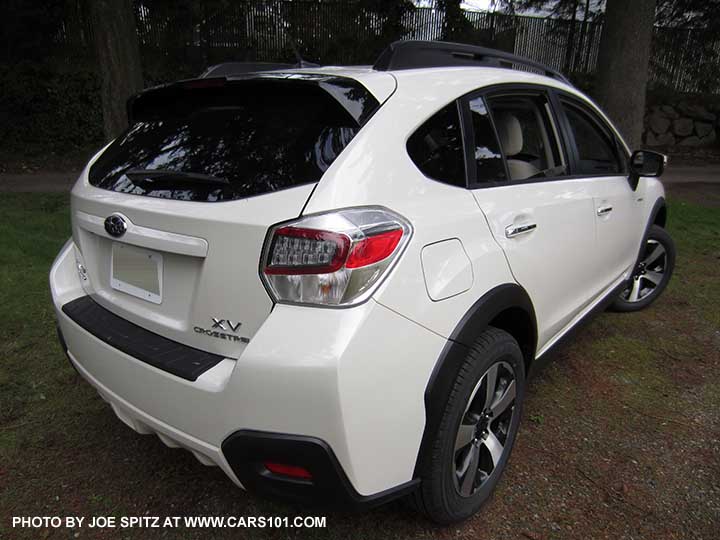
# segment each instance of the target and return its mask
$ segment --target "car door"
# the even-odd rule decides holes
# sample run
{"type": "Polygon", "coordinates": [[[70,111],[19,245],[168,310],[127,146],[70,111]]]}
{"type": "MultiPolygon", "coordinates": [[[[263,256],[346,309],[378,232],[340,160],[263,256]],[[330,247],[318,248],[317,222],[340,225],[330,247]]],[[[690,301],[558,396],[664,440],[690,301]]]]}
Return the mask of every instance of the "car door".
{"type": "Polygon", "coordinates": [[[560,108],[568,129],[569,147],[575,163],[575,175],[590,179],[595,212],[596,236],[597,279],[605,288],[613,286],[622,275],[631,270],[636,258],[638,241],[636,231],[641,230],[639,201],[628,180],[627,156],[613,131],[593,109],[576,98],[561,94],[559,98],[560,108]]]}
{"type": "Polygon", "coordinates": [[[496,240],[506,255],[515,279],[529,293],[535,309],[538,327],[538,347],[539,351],[565,328],[596,297],[598,285],[587,278],[593,273],[595,241],[594,205],[592,180],[584,178],[569,178],[569,163],[559,135],[558,124],[547,93],[539,86],[534,89],[502,90],[468,96],[464,101],[465,129],[471,142],[467,152],[474,164],[469,164],[471,188],[496,240]]]}

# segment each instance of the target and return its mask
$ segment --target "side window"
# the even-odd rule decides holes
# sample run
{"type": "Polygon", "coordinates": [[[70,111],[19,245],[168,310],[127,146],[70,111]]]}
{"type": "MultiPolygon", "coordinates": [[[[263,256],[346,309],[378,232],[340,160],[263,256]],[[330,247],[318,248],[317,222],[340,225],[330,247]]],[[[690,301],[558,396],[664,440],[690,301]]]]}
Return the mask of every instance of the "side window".
{"type": "Polygon", "coordinates": [[[446,183],[462,187],[466,186],[463,143],[457,106],[455,102],[442,109],[428,120],[411,135],[407,143],[407,150],[410,157],[423,174],[433,179],[446,183]]]}
{"type": "Polygon", "coordinates": [[[615,174],[624,172],[622,162],[618,157],[617,147],[613,138],[602,129],[600,124],[592,119],[585,111],[563,100],[562,105],[569,124],[573,133],[579,156],[578,173],[590,175],[615,174]]]}
{"type": "Polygon", "coordinates": [[[474,140],[474,159],[476,166],[476,176],[477,182],[484,182],[503,181],[507,179],[505,168],[498,141],[487,111],[484,99],[480,96],[470,100],[468,104],[472,121],[474,140]]]}
{"type": "Polygon", "coordinates": [[[567,168],[556,137],[556,132],[547,99],[540,95],[509,95],[489,98],[489,104],[511,180],[515,181],[533,178],[551,178],[567,174],[567,168]]]}

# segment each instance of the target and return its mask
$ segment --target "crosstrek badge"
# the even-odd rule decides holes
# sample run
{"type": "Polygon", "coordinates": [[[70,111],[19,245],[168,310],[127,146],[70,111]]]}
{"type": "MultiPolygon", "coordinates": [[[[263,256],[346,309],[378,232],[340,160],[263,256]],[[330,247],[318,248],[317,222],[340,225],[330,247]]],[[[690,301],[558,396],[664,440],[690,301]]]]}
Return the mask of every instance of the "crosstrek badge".
{"type": "Polygon", "coordinates": [[[228,319],[220,319],[213,317],[212,319],[213,323],[210,329],[197,326],[194,327],[194,331],[197,333],[220,339],[245,343],[249,343],[249,338],[236,335],[242,324],[241,322],[234,322],[228,319]]]}

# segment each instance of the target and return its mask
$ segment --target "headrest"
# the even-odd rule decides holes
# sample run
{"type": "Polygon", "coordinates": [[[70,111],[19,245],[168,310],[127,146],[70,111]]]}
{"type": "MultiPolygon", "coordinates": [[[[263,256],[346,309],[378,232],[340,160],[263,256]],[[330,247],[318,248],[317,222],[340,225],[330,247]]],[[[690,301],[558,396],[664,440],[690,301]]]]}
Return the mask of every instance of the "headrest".
{"type": "Polygon", "coordinates": [[[516,116],[511,113],[501,112],[495,115],[495,123],[502,148],[506,156],[512,156],[521,152],[523,147],[523,137],[521,125],[516,116]]]}

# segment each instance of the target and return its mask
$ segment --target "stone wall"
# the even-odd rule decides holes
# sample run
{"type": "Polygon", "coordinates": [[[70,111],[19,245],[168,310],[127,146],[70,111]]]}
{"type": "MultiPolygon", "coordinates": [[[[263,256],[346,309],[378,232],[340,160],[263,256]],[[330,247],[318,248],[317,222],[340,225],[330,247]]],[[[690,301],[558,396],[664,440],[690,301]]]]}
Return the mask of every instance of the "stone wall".
{"type": "Polygon", "coordinates": [[[687,147],[712,146],[717,144],[720,127],[720,103],[702,103],[676,102],[676,104],[658,104],[650,106],[645,119],[645,127],[643,135],[643,141],[646,146],[660,146],[667,147],[680,146],[687,147]]]}

